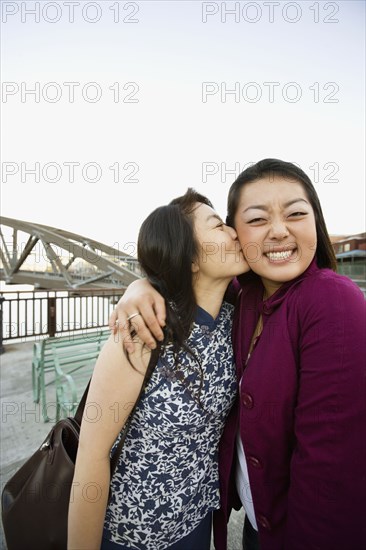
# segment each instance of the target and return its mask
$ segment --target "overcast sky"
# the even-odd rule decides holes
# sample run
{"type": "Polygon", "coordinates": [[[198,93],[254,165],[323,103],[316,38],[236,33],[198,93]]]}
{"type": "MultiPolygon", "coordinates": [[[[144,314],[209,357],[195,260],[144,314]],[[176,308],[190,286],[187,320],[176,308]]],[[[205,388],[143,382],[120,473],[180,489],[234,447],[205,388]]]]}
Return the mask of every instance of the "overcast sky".
{"type": "Polygon", "coordinates": [[[2,215],[50,225],[97,239],[133,254],[140,223],[153,208],[184,192],[189,185],[208,195],[221,215],[225,216],[227,192],[236,175],[248,164],[270,156],[298,163],[309,175],[317,187],[330,233],[349,234],[364,231],[365,221],[365,116],[364,1],[314,2],[207,2],[193,1],[79,2],[2,2],[2,215]]]}

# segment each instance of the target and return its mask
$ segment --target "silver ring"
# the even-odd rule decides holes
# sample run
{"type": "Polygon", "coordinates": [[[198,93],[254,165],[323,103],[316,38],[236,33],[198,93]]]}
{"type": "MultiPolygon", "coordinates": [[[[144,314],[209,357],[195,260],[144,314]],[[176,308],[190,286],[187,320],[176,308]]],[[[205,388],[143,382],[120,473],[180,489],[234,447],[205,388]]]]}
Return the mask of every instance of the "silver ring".
{"type": "Polygon", "coordinates": [[[127,317],[127,321],[129,321],[135,317],[142,314],[138,313],[140,312],[135,312],[137,313],[131,314],[131,315],[127,317]]]}

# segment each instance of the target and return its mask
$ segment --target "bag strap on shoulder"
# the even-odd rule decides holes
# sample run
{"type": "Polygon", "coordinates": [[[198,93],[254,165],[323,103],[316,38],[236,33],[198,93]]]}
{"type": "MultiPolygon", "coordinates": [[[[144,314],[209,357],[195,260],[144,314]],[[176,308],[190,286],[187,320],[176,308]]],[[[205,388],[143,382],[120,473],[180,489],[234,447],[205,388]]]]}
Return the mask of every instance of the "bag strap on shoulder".
{"type": "MultiPolygon", "coordinates": [[[[125,425],[123,433],[120,439],[111,459],[111,478],[115,470],[131,423],[133,416],[138,405],[142,394],[151,377],[151,376],[160,354],[160,344],[156,349],[152,351],[150,359],[139,394],[125,425]]],[[[81,426],[82,419],[86,402],[91,380],[90,379],[82,397],[80,401],[74,417],[79,426],[81,426]]]]}
{"type": "Polygon", "coordinates": [[[152,350],[149,362],[139,394],[134,405],[126,423],[124,427],[124,431],[116,448],[111,459],[111,477],[112,477],[117,465],[122,449],[124,443],[130,427],[134,414],[139,403],[142,395],[151,377],[159,358],[161,349],[161,343],[159,342],[156,349],[152,350]]]}
{"type": "Polygon", "coordinates": [[[74,417],[79,426],[81,426],[82,419],[85,406],[89,389],[91,380],[91,377],[80,401],[74,417]]]}

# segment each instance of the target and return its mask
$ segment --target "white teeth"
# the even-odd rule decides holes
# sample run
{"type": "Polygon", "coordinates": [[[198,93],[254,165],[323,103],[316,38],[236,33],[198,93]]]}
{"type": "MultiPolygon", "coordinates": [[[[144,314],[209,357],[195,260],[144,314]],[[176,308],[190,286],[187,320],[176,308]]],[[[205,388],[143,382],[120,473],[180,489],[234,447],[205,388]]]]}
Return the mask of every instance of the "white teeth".
{"type": "Polygon", "coordinates": [[[292,254],[293,250],[287,250],[289,251],[274,252],[270,252],[266,254],[265,255],[272,261],[284,260],[289,258],[292,254]]]}

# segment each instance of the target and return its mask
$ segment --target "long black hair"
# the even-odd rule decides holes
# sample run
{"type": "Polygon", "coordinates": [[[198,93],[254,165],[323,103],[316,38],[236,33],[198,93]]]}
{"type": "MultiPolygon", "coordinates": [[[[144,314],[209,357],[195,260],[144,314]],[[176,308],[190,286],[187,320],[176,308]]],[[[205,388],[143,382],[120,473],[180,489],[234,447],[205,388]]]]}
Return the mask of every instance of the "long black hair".
{"type": "Polygon", "coordinates": [[[198,258],[200,252],[198,242],[195,234],[193,215],[198,203],[212,207],[211,201],[190,187],[183,196],[174,199],[168,205],[157,208],[148,216],[142,224],[139,232],[137,249],[140,266],[151,284],[165,299],[166,311],[166,324],[164,328],[164,342],[157,342],[157,348],[153,350],[147,371],[147,378],[149,378],[163,350],[168,344],[172,344],[176,365],[178,352],[183,349],[195,357],[200,366],[199,360],[185,343],[191,331],[197,305],[194,292],[193,283],[192,262],[198,258]]]}
{"type": "Polygon", "coordinates": [[[314,211],[317,237],[316,258],[318,267],[323,268],[329,268],[336,271],[337,267],[335,254],[330,239],[317,193],[309,177],[299,167],[292,163],[276,159],[264,159],[249,167],[241,173],[231,186],[229,192],[228,198],[227,219],[227,224],[234,227],[234,220],[239,204],[242,189],[244,185],[255,181],[267,175],[272,178],[276,175],[283,177],[288,181],[293,181],[301,184],[314,211]]]}

